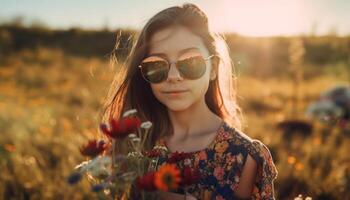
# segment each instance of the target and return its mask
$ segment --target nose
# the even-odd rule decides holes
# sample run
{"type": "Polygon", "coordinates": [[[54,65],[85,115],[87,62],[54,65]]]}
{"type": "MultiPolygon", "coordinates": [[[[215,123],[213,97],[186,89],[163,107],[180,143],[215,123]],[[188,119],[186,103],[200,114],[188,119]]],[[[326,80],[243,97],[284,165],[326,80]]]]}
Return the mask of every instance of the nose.
{"type": "Polygon", "coordinates": [[[168,74],[168,76],[167,81],[170,82],[178,81],[183,80],[183,78],[177,68],[175,63],[173,62],[171,62],[169,67],[170,67],[168,74]]]}

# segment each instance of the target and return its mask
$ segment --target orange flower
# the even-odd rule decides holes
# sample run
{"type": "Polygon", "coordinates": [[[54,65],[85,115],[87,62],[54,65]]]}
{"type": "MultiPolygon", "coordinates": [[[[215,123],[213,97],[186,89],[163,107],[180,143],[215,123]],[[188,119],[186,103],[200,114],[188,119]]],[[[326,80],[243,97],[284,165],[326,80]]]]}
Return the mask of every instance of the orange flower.
{"type": "Polygon", "coordinates": [[[163,164],[158,170],[155,175],[155,183],[156,187],[160,190],[167,191],[171,189],[176,189],[178,186],[181,180],[180,176],[180,172],[176,165],[174,164],[163,164]]]}

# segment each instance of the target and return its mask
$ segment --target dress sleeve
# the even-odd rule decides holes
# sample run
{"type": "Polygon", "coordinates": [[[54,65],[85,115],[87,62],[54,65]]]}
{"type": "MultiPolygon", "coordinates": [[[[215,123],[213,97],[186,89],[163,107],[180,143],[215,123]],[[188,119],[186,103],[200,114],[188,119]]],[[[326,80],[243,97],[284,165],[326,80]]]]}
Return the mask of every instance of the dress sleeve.
{"type": "Polygon", "coordinates": [[[258,172],[255,183],[253,194],[254,199],[273,200],[275,200],[274,193],[274,181],[277,177],[278,173],[277,169],[273,161],[272,156],[269,150],[265,144],[258,140],[253,140],[249,146],[248,147],[248,152],[257,163],[258,167],[258,172]]]}

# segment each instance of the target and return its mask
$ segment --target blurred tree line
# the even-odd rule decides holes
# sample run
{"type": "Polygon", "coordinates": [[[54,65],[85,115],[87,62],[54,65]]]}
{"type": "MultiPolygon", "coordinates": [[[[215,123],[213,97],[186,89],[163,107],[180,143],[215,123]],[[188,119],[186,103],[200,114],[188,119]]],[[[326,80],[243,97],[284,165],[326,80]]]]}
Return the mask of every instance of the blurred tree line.
{"type": "Polygon", "coordinates": [[[72,28],[68,30],[55,30],[39,27],[30,27],[32,28],[10,25],[2,25],[0,28],[0,47],[1,55],[5,55],[25,49],[34,49],[44,47],[64,50],[65,54],[81,56],[103,56],[109,53],[114,49],[116,40],[119,40],[118,50],[122,51],[120,55],[122,58],[128,51],[130,37],[136,33],[134,30],[118,30],[114,31],[102,30],[85,30],[77,28],[72,28]]]}
{"type": "MultiPolygon", "coordinates": [[[[131,49],[137,30],[125,29],[120,29],[112,31],[107,29],[95,30],[86,30],[78,28],[73,28],[66,30],[53,30],[45,27],[39,26],[26,27],[18,24],[2,24],[0,27],[0,60],[7,55],[18,52],[24,49],[50,48],[62,50],[65,54],[79,56],[88,57],[95,56],[100,57],[107,56],[114,51],[120,60],[124,60],[131,49]]],[[[230,49],[230,53],[235,65],[239,70],[254,74],[261,76],[275,74],[285,74],[289,56],[288,47],[293,38],[291,37],[246,37],[231,33],[224,35],[230,49]]],[[[315,67],[320,68],[327,66],[340,65],[347,70],[350,66],[350,36],[345,37],[341,37],[334,35],[327,36],[295,36],[302,39],[305,50],[304,65],[312,69],[309,70],[314,72],[315,67]]]]}

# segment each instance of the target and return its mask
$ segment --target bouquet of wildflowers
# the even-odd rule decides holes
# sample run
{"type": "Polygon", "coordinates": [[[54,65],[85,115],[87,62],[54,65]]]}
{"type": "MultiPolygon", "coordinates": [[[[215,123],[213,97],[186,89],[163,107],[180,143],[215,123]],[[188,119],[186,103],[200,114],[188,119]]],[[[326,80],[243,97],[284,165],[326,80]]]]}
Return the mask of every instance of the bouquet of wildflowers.
{"type": "Polygon", "coordinates": [[[84,174],[92,184],[91,190],[98,193],[104,199],[156,199],[160,191],[171,191],[182,188],[186,191],[186,187],[198,180],[200,176],[198,170],[183,165],[180,161],[190,157],[191,155],[187,153],[180,152],[168,153],[165,147],[157,146],[150,150],[146,150],[145,144],[149,138],[149,133],[152,126],[152,122],[141,122],[136,115],[137,110],[129,110],[123,114],[122,119],[111,119],[108,124],[101,124],[100,128],[103,134],[107,136],[109,140],[91,140],[85,145],[80,148],[80,153],[90,159],[83,162],[75,167],[74,171],[68,178],[68,183],[75,184],[79,182],[84,174]],[[114,150],[118,148],[117,144],[127,144],[127,152],[121,153],[114,150]],[[157,165],[161,156],[167,160],[160,166],[157,165]]]}

